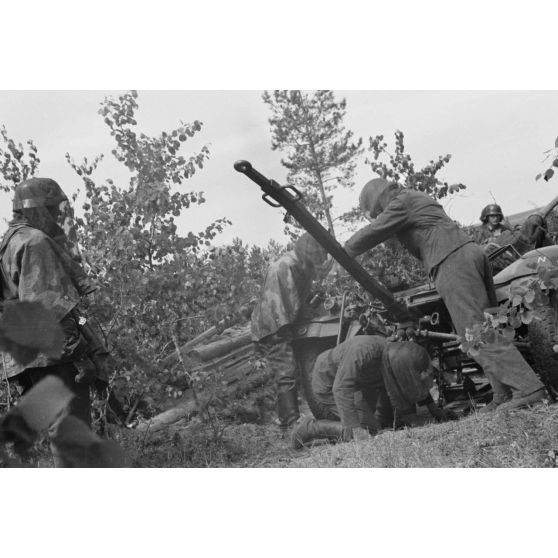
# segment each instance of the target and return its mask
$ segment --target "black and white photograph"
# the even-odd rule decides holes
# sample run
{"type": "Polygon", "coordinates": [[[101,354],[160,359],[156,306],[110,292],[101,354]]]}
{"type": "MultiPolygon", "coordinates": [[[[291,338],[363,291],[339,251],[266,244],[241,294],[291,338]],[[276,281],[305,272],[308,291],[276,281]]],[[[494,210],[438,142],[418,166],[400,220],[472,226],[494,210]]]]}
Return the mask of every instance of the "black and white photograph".
{"type": "Polygon", "coordinates": [[[341,90],[159,91],[0,91],[0,162],[3,228],[1,246],[2,310],[1,460],[7,467],[460,467],[555,467],[558,382],[557,304],[558,270],[558,128],[547,116],[558,103],[557,91],[347,91],[341,90]]]}
{"type": "Polygon", "coordinates": [[[449,555],[453,558],[545,556],[552,553],[558,460],[558,87],[556,76],[556,7],[548,0],[525,3],[362,0],[264,3],[253,0],[190,2],[30,0],[3,4],[0,79],[0,440],[2,555],[72,558],[167,556],[268,558],[449,555]]]}

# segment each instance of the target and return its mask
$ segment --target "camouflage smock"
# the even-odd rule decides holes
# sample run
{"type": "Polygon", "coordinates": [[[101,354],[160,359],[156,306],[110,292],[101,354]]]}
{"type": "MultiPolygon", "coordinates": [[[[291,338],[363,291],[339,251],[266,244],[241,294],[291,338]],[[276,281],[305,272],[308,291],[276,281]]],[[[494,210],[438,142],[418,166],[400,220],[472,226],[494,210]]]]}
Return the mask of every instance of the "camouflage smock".
{"type": "MultiPolygon", "coordinates": [[[[69,256],[56,241],[40,230],[24,223],[12,223],[4,236],[0,249],[2,279],[1,284],[3,300],[38,301],[53,312],[57,320],[62,320],[78,303],[82,295],[94,290],[85,273],[69,256]]],[[[41,354],[31,363],[24,367],[15,362],[8,353],[2,353],[8,377],[15,376],[27,368],[50,366],[53,361],[41,354]]]]}
{"type": "Polygon", "coordinates": [[[281,328],[295,323],[300,311],[310,292],[316,273],[313,266],[306,265],[298,258],[294,252],[290,251],[269,266],[259,300],[252,314],[251,321],[252,340],[259,341],[276,333],[280,333],[281,328]]]}

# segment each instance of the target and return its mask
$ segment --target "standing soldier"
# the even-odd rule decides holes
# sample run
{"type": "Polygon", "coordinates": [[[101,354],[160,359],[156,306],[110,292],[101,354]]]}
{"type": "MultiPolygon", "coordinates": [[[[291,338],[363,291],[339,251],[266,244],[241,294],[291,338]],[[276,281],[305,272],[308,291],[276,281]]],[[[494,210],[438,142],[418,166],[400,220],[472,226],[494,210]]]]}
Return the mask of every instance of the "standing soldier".
{"type": "Polygon", "coordinates": [[[292,345],[292,336],[291,327],[299,318],[302,307],[309,295],[313,281],[317,278],[320,267],[325,263],[328,254],[308,233],[304,233],[296,242],[293,249],[271,264],[268,270],[259,300],[251,316],[251,326],[252,338],[257,344],[257,352],[265,360],[268,367],[273,371],[277,387],[277,405],[280,428],[287,430],[299,417],[297,390],[297,367],[292,345]]]}
{"type": "MultiPolygon", "coordinates": [[[[108,354],[103,345],[92,346],[91,341],[86,339],[87,331],[77,311],[77,307],[81,297],[95,291],[94,287],[72,253],[71,241],[65,231],[71,224],[71,209],[68,199],[60,187],[54,180],[46,178],[30,178],[16,187],[13,202],[13,217],[0,245],[1,296],[2,300],[38,301],[51,311],[62,327],[65,337],[64,345],[60,357],[55,359],[39,354],[35,360],[25,367],[17,363],[7,354],[2,355],[7,377],[18,382],[24,394],[47,375],[53,375],[61,379],[71,391],[74,397],[70,405],[70,413],[89,425],[91,421],[91,411],[89,385],[97,378],[107,381],[110,364],[108,354]]],[[[62,462],[53,445],[53,452],[56,464],[61,466],[62,462]]]]}
{"type": "MultiPolygon", "coordinates": [[[[425,193],[403,188],[382,178],[378,178],[366,183],[360,195],[360,209],[371,223],[355,233],[345,244],[346,251],[353,257],[359,255],[391,237],[395,236],[412,254],[423,262],[427,272],[432,279],[448,310],[458,335],[464,337],[467,328],[471,328],[474,324],[483,322],[485,308],[496,305],[490,265],[484,251],[453,222],[438,203],[425,193]]],[[[515,347],[500,335],[495,343],[482,345],[475,359],[482,368],[493,388],[494,396],[492,403],[484,408],[490,411],[498,407],[502,410],[513,409],[542,400],[546,394],[543,385],[515,347]]]]}
{"type": "Polygon", "coordinates": [[[483,208],[481,213],[480,220],[482,223],[477,240],[479,244],[483,244],[492,242],[504,232],[513,230],[504,222],[504,216],[501,207],[496,204],[490,204],[483,208]]]}

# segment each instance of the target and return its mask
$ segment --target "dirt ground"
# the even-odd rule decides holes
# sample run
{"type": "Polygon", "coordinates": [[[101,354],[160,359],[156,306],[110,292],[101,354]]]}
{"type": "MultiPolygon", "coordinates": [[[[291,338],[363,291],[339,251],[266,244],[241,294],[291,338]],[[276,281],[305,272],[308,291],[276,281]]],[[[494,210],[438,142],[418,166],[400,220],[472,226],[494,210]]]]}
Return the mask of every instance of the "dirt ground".
{"type": "MultiPolygon", "coordinates": [[[[459,420],[440,424],[427,422],[425,416],[417,417],[416,425],[395,431],[387,429],[364,441],[333,444],[317,441],[307,448],[297,450],[291,449],[289,437],[283,437],[277,424],[228,424],[219,422],[209,425],[193,420],[187,423],[178,423],[159,432],[143,432],[133,429],[111,426],[107,435],[121,445],[129,457],[131,467],[262,468],[305,468],[309,467],[394,468],[456,467],[463,468],[504,467],[558,467],[558,404],[544,403],[532,408],[509,413],[472,414],[459,420]]],[[[35,467],[53,467],[48,441],[44,440],[34,450],[26,466],[35,467]]]]}
{"type": "Polygon", "coordinates": [[[366,441],[335,444],[316,442],[311,447],[300,450],[291,450],[289,438],[282,438],[278,425],[241,424],[227,425],[220,431],[212,430],[201,424],[180,425],[153,435],[120,429],[112,435],[125,448],[135,467],[556,467],[558,463],[558,405],[544,404],[534,408],[509,413],[473,414],[458,421],[439,424],[428,422],[396,431],[385,430],[366,441]]]}

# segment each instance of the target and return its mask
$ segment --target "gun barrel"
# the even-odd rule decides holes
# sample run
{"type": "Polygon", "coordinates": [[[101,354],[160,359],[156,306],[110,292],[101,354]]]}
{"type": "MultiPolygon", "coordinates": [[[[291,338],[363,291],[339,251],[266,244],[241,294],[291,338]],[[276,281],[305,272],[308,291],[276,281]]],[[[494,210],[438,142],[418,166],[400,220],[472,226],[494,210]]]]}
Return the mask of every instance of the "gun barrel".
{"type": "Polygon", "coordinates": [[[436,332],[424,329],[417,330],[418,335],[422,337],[438,339],[450,341],[456,341],[461,338],[456,334],[451,334],[439,332],[436,332]]]}
{"type": "Polygon", "coordinates": [[[383,303],[391,314],[399,321],[417,319],[418,315],[396,300],[390,291],[378,282],[356,261],[352,258],[329,232],[317,221],[300,200],[302,196],[295,188],[290,186],[282,187],[275,181],[266,177],[259,172],[247,161],[237,161],[234,165],[235,170],[244,174],[261,187],[264,192],[263,199],[269,204],[269,197],[273,199],[287,211],[366,291],[383,303]]]}

